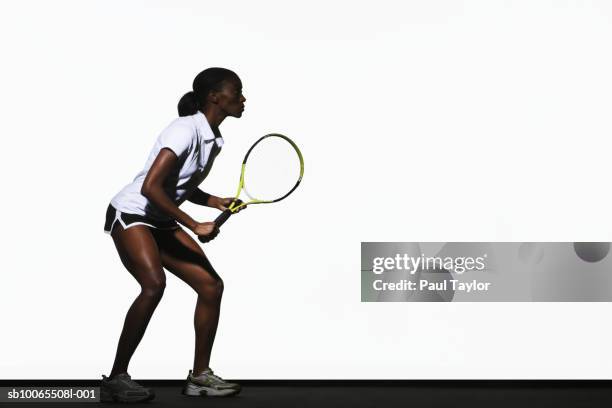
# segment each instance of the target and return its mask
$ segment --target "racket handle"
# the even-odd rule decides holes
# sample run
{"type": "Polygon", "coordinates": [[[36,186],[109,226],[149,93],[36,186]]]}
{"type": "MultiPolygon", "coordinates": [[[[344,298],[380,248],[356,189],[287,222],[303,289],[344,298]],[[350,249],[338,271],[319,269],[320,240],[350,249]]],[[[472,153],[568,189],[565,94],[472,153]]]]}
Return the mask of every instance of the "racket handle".
{"type": "MultiPolygon", "coordinates": [[[[227,220],[232,214],[231,210],[228,209],[224,211],[214,220],[214,222],[217,228],[220,228],[227,220]]],[[[200,242],[205,243],[209,241],[203,236],[199,236],[198,238],[200,242]]]]}
{"type": "Polygon", "coordinates": [[[227,209],[228,210],[223,211],[215,220],[214,222],[217,228],[220,228],[227,220],[232,214],[231,210],[227,209]]]}

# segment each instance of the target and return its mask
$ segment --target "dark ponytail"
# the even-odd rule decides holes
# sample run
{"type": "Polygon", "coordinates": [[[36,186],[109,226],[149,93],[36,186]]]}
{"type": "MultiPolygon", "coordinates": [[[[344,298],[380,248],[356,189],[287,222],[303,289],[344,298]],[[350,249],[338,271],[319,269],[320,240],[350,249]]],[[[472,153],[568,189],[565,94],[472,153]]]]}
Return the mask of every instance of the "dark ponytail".
{"type": "Polygon", "coordinates": [[[187,116],[194,115],[198,110],[198,104],[197,99],[194,92],[190,91],[185,94],[179,101],[178,106],[178,112],[179,116],[187,116]]]}
{"type": "Polygon", "coordinates": [[[230,80],[239,80],[239,76],[229,69],[213,67],[200,72],[195,78],[193,82],[193,91],[187,92],[180,100],[178,104],[178,112],[179,116],[188,116],[196,114],[200,108],[204,106],[209,93],[212,91],[220,91],[223,81],[230,80]]]}

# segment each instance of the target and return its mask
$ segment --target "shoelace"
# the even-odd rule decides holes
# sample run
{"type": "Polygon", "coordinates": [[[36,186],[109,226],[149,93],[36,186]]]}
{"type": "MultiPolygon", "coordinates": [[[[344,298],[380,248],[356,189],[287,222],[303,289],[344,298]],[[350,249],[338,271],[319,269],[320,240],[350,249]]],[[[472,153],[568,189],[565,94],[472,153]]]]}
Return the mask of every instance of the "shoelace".
{"type": "Polygon", "coordinates": [[[210,371],[204,373],[206,376],[214,380],[218,383],[224,384],[227,382],[220,377],[214,374],[212,370],[208,370],[210,371]]]}
{"type": "Polygon", "coordinates": [[[120,377],[123,382],[134,388],[142,388],[142,386],[131,379],[131,376],[127,375],[120,377]]]}

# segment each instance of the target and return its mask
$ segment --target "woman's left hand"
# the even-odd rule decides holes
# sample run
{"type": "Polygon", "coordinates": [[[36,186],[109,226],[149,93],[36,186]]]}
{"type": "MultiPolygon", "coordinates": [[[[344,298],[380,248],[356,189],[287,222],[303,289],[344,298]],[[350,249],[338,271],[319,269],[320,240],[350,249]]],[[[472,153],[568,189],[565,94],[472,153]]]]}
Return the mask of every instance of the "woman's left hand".
{"type": "MultiPolygon", "coordinates": [[[[223,198],[219,197],[211,196],[209,203],[212,204],[211,207],[219,209],[221,211],[227,210],[231,203],[234,201],[236,202],[235,207],[243,203],[242,201],[233,197],[229,197],[223,198]]],[[[246,206],[242,206],[234,212],[239,212],[246,208],[246,206]]]]}

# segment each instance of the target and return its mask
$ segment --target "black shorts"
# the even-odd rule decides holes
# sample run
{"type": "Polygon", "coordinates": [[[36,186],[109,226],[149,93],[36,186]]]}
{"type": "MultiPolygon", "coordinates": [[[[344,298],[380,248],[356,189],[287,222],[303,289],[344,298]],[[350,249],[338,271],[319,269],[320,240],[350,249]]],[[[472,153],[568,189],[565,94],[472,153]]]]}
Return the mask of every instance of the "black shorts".
{"type": "Polygon", "coordinates": [[[137,225],[146,225],[152,228],[167,230],[171,230],[181,228],[175,220],[163,221],[155,220],[145,216],[127,213],[123,213],[117,210],[110,204],[107,209],[104,230],[104,232],[110,234],[116,221],[119,221],[124,229],[137,225]]]}

